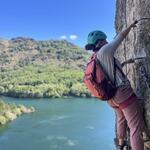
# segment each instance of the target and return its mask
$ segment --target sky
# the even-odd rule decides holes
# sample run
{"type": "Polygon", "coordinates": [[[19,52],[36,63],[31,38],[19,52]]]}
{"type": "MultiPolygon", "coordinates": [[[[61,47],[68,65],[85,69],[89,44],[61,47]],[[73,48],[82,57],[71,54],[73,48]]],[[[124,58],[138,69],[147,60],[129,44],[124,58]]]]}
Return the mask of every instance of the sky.
{"type": "Polygon", "coordinates": [[[37,40],[48,40],[52,39],[55,40],[59,40],[64,39],[76,44],[82,47],[86,44],[87,38],[88,33],[94,30],[101,30],[105,32],[108,37],[108,41],[111,41],[115,35],[114,23],[115,15],[115,0],[1,0],[0,11],[0,38],[8,39],[20,36],[33,38],[37,40]]]}

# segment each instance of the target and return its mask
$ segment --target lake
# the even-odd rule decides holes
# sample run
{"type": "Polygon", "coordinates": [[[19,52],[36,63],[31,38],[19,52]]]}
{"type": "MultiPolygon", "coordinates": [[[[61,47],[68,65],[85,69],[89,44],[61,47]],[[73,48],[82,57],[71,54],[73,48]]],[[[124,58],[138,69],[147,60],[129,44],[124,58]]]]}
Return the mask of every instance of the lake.
{"type": "Polygon", "coordinates": [[[18,104],[23,104],[27,106],[31,106],[35,107],[36,111],[31,114],[25,114],[19,117],[15,121],[11,122],[4,126],[0,126],[0,150],[115,150],[114,144],[113,140],[115,136],[114,126],[115,122],[115,116],[113,110],[104,102],[94,99],[78,98],[56,99],[20,99],[4,97],[1,97],[1,99],[8,102],[12,102],[18,104]]]}

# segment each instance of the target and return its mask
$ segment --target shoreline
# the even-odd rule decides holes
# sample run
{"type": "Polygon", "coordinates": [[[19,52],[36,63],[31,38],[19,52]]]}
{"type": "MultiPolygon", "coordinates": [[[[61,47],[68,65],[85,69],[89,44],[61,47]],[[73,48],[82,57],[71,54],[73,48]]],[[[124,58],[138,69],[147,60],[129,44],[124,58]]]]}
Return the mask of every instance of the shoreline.
{"type": "Polygon", "coordinates": [[[81,95],[82,96],[75,95],[71,95],[73,94],[57,97],[59,96],[48,96],[50,97],[46,96],[38,96],[40,97],[36,96],[33,96],[29,97],[31,96],[27,96],[23,95],[25,96],[19,95],[13,95],[5,94],[1,94],[0,96],[8,97],[12,98],[16,98],[27,99],[25,98],[34,99],[42,99],[53,98],[57,99],[64,98],[92,98],[94,97],[88,94],[84,94],[83,96],[81,95]]]}
{"type": "Polygon", "coordinates": [[[3,125],[7,124],[9,122],[14,120],[23,114],[27,114],[35,112],[35,108],[33,107],[27,107],[21,104],[16,105],[18,104],[4,102],[3,100],[0,100],[0,126],[3,125]]]}

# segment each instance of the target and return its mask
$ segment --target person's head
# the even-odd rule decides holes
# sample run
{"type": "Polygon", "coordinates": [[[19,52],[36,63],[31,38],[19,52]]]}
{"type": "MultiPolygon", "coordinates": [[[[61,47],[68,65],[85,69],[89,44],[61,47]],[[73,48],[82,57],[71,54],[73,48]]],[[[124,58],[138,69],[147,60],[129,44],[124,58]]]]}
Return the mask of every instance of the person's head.
{"type": "Polygon", "coordinates": [[[107,37],[106,34],[104,32],[96,30],[97,31],[93,31],[88,34],[87,43],[85,46],[85,49],[88,50],[93,50],[95,53],[97,51],[103,46],[107,43],[107,39],[106,41],[107,37]]]}

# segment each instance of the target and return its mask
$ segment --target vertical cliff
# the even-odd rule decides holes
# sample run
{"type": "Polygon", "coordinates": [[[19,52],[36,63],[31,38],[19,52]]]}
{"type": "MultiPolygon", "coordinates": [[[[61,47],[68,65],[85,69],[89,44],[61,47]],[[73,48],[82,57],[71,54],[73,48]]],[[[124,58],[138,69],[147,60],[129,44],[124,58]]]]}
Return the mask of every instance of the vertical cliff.
{"type": "MultiPolygon", "coordinates": [[[[122,45],[118,48],[117,55],[118,58],[122,61],[126,60],[131,57],[135,55],[140,54],[141,51],[145,51],[146,55],[146,58],[141,60],[136,60],[135,64],[130,64],[125,67],[124,70],[131,82],[134,89],[139,97],[141,103],[144,110],[144,114],[147,127],[150,132],[150,20],[143,20],[138,23],[138,24],[136,28],[132,29],[127,38],[123,41],[122,45]]],[[[150,17],[150,0],[116,0],[116,13],[115,24],[116,32],[118,33],[126,27],[130,25],[134,21],[144,17],[150,17]]],[[[150,144],[147,149],[146,147],[145,149],[149,150],[150,149],[150,144]]]]}

